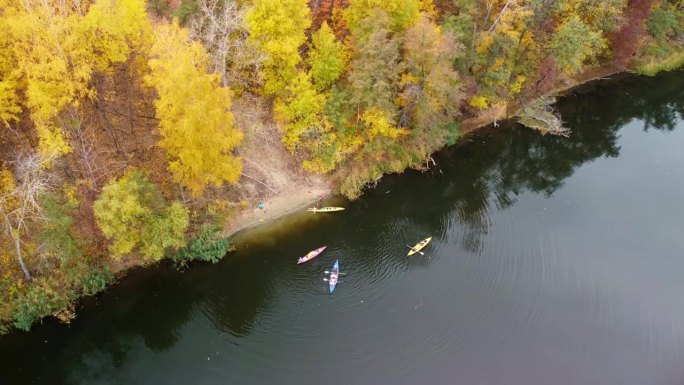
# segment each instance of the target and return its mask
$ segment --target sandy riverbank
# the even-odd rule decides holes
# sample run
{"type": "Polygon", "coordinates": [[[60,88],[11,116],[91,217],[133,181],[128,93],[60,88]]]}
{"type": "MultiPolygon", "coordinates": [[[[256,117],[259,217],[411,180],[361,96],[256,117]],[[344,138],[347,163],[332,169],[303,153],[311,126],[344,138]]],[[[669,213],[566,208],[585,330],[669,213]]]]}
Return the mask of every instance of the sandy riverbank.
{"type": "Polygon", "coordinates": [[[227,235],[232,235],[240,231],[265,223],[311,206],[330,195],[333,189],[328,182],[321,177],[314,186],[303,186],[298,189],[296,185],[279,195],[274,195],[264,200],[262,209],[258,207],[249,208],[241,212],[226,225],[224,232],[227,235]]]}

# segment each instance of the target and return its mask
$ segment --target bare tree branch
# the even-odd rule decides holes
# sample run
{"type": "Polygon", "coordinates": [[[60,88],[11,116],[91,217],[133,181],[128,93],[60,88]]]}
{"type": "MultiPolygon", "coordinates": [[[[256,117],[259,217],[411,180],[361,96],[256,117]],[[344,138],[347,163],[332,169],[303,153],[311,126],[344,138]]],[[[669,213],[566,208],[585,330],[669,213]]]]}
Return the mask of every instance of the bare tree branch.
{"type": "Polygon", "coordinates": [[[16,184],[13,190],[2,191],[0,195],[0,213],[2,214],[7,232],[14,242],[18,260],[27,281],[31,281],[31,276],[25,262],[21,245],[21,235],[28,230],[27,220],[44,220],[42,208],[38,201],[40,195],[52,187],[52,175],[47,170],[46,166],[52,164],[57,155],[42,157],[36,153],[25,153],[17,156],[14,164],[16,184]]]}
{"type": "Polygon", "coordinates": [[[215,0],[199,0],[198,4],[199,10],[199,15],[192,19],[189,24],[190,37],[194,40],[199,40],[204,43],[211,55],[213,71],[221,74],[223,85],[243,88],[254,81],[266,56],[247,42],[248,31],[244,25],[245,8],[232,0],[221,1],[215,0]]]}
{"type": "Polygon", "coordinates": [[[508,0],[504,7],[503,7],[501,11],[494,22],[487,31],[488,33],[493,31],[494,27],[495,28],[499,21],[501,17],[506,11],[508,7],[511,3],[514,0],[508,0]]]}

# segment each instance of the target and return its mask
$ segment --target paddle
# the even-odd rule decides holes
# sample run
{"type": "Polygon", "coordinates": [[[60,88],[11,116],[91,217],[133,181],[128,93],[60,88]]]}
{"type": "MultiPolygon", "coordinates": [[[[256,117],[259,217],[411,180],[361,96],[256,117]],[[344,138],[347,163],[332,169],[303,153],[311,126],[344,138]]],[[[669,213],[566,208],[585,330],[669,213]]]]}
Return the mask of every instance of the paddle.
{"type": "MultiPolygon", "coordinates": [[[[338,275],[346,275],[346,273],[339,272],[338,275]]],[[[327,271],[324,271],[325,274],[329,274],[332,272],[325,270],[327,271]]]]}
{"type": "Polygon", "coordinates": [[[408,245],[405,245],[413,251],[421,254],[422,255],[426,255],[421,251],[417,250],[414,248],[408,245]]]}

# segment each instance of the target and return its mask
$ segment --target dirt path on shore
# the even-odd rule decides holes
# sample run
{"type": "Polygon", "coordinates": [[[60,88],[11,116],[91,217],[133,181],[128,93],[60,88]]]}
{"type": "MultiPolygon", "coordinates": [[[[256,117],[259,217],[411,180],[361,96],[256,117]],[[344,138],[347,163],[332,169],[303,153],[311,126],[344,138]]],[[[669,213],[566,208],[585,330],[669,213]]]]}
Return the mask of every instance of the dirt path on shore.
{"type": "Polygon", "coordinates": [[[257,202],[255,206],[244,210],[227,223],[223,234],[231,235],[239,231],[265,223],[310,206],[322,199],[328,197],[331,193],[331,187],[327,181],[323,178],[314,178],[313,182],[311,187],[294,185],[279,195],[273,195],[261,202],[257,202]],[[263,208],[259,207],[258,203],[262,204],[263,208]]]}

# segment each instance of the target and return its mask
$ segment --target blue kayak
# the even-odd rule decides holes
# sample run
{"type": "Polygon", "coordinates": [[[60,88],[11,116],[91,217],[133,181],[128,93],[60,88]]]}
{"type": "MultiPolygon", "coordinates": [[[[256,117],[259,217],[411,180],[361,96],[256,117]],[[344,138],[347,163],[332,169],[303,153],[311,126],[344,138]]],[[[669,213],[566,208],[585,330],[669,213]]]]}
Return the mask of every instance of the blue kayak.
{"type": "Polygon", "coordinates": [[[329,293],[333,293],[334,290],[338,281],[339,271],[339,260],[336,260],[330,273],[329,282],[329,293]]]}

